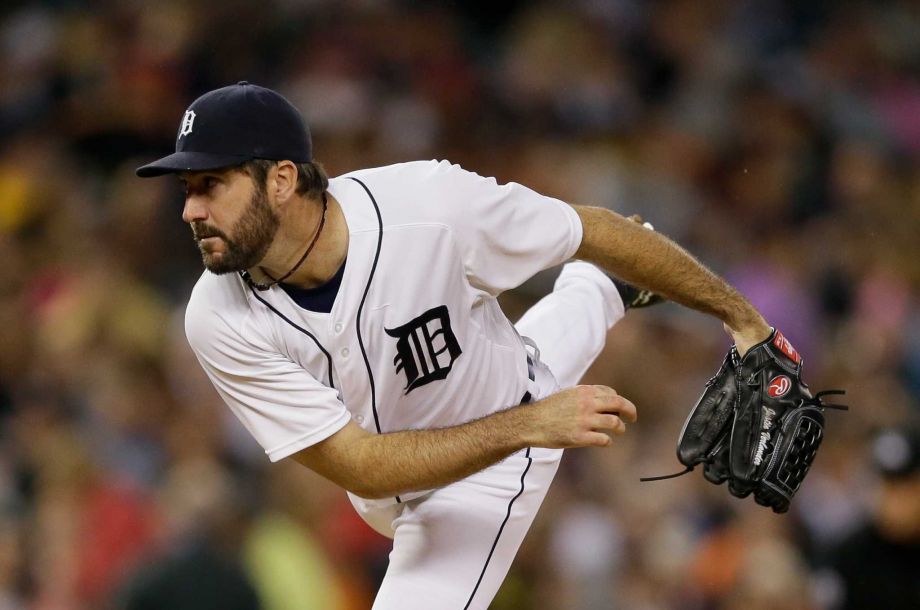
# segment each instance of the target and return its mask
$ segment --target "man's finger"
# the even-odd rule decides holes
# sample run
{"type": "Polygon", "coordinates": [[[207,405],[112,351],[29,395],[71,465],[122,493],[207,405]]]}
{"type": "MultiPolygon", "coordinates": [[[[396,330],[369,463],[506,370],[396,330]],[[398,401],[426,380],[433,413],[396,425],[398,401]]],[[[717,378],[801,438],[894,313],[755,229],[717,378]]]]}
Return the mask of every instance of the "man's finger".
{"type": "Polygon", "coordinates": [[[607,397],[603,400],[600,400],[596,406],[597,412],[604,413],[609,413],[617,415],[627,422],[634,423],[637,419],[637,410],[634,404],[624,397],[618,395],[607,397]]]}
{"type": "Polygon", "coordinates": [[[603,431],[618,435],[626,434],[626,426],[620,417],[612,414],[600,414],[595,421],[593,428],[596,431],[603,431]]]}
{"type": "Polygon", "coordinates": [[[592,446],[605,447],[612,444],[612,438],[606,434],[598,432],[592,432],[588,434],[585,446],[592,446]]]}

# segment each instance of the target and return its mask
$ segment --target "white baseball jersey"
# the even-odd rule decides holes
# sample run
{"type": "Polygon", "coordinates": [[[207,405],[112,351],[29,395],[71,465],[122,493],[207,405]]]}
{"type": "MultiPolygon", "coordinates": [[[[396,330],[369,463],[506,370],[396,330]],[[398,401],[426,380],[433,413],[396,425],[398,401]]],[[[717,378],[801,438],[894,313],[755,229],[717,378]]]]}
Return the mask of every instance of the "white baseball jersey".
{"type": "Polygon", "coordinates": [[[274,462],[333,435],[352,418],[367,431],[382,432],[448,426],[466,422],[520,402],[528,387],[528,362],[524,344],[495,301],[499,294],[522,283],[537,272],[573,257],[582,239],[581,221],[571,206],[514,183],[502,185],[441,160],[400,164],[355,172],[330,180],[329,191],[341,205],[350,234],[343,280],[329,314],[302,309],[281,287],[258,292],[236,274],[218,276],[206,271],[195,286],[186,313],[186,332],[194,353],[224,400],[274,462]]]}

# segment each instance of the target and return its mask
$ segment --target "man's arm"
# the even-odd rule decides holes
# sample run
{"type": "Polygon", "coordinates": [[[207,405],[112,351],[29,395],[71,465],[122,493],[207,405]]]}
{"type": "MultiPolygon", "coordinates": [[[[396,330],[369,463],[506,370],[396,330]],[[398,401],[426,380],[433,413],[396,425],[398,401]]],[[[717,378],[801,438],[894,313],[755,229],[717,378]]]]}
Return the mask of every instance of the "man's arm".
{"type": "Polygon", "coordinates": [[[602,386],[579,386],[558,393],[540,401],[507,409],[468,423],[441,429],[403,431],[377,435],[367,432],[352,421],[334,435],[293,455],[295,460],[357,495],[368,498],[383,498],[407,492],[441,487],[477,472],[519,450],[531,446],[557,448],[611,445],[611,436],[625,433],[625,423],[637,420],[635,406],[612,389],[602,386]]]}
{"type": "Polygon", "coordinates": [[[597,264],[612,274],[639,287],[650,290],[680,304],[714,316],[721,320],[734,339],[741,354],[770,335],[771,329],[761,315],[740,293],[698,261],[677,244],[659,233],[651,231],[632,221],[604,208],[573,206],[583,222],[583,238],[575,257],[597,264]]]}

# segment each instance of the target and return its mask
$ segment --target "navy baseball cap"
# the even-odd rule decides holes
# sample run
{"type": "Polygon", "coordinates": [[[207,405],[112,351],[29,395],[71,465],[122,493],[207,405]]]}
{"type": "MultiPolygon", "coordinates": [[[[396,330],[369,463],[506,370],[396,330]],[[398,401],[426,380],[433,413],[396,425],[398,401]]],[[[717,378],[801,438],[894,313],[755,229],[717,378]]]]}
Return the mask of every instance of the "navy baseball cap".
{"type": "Polygon", "coordinates": [[[243,81],[236,84],[213,90],[196,99],[184,113],[177,135],[175,153],[138,168],[135,173],[140,177],[153,177],[176,172],[209,170],[237,165],[252,159],[288,160],[298,163],[312,161],[312,147],[310,133],[299,111],[278,92],[243,81]]]}

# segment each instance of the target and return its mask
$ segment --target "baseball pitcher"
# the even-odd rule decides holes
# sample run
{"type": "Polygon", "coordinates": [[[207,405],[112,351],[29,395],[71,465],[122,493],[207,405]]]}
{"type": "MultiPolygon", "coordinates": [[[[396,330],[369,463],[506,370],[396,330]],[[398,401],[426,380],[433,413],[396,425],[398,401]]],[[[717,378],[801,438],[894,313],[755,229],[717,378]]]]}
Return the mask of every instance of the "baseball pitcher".
{"type": "MultiPolygon", "coordinates": [[[[394,540],[389,567],[373,608],[380,610],[488,608],[553,479],[564,447],[609,446],[636,418],[636,406],[609,387],[575,385],[602,348],[607,330],[623,316],[626,307],[650,303],[646,294],[609,278],[600,268],[623,281],[719,318],[735,341],[733,371],[747,371],[746,352],[771,349],[774,332],[751,304],[672,241],[606,209],[570,205],[513,183],[502,185],[444,161],[421,161],[357,171],[329,180],[314,159],[309,132],[299,112],[277,92],[244,82],[207,93],[192,103],[180,121],[175,153],[137,169],[139,177],[176,174],[186,190],[183,220],[190,225],[206,269],[191,294],[186,317],[186,334],[199,362],[226,403],[274,461],[290,457],[343,487],[366,522],[394,540]],[[552,291],[512,326],[496,299],[539,271],[576,258],[564,268],[552,291]]],[[[731,390],[706,403],[721,426],[709,435],[723,443],[743,392],[731,390]]],[[[745,409],[754,437],[762,422],[748,399],[745,409]]],[[[709,444],[686,457],[695,464],[708,460],[709,444]]],[[[755,489],[756,479],[748,472],[743,490],[755,489]]],[[[794,391],[799,377],[789,372],[787,380],[794,391]]]]}

